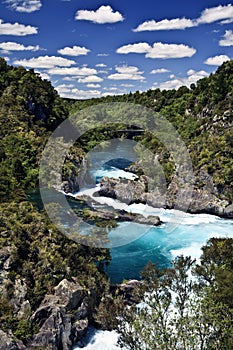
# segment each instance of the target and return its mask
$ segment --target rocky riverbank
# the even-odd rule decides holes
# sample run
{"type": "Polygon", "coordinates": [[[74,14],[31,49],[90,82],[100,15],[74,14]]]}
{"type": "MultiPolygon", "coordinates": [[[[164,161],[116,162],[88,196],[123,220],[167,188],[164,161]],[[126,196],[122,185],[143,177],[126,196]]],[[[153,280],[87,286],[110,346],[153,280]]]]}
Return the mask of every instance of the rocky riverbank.
{"type": "Polygon", "coordinates": [[[148,193],[147,186],[146,176],[140,176],[138,180],[116,179],[105,177],[101,180],[99,191],[95,195],[109,197],[128,204],[139,203],[147,204],[153,207],[158,208],[173,209],[173,208],[186,211],[193,214],[205,213],[219,216],[225,218],[233,218],[233,205],[226,198],[221,198],[215,188],[211,178],[206,172],[198,175],[200,178],[197,183],[200,183],[200,180],[205,181],[203,187],[194,186],[192,191],[189,205],[187,207],[186,196],[184,195],[177,204],[176,198],[179,188],[178,180],[175,176],[172,181],[168,186],[167,192],[164,194],[160,193],[159,188],[149,192],[148,193]]]}

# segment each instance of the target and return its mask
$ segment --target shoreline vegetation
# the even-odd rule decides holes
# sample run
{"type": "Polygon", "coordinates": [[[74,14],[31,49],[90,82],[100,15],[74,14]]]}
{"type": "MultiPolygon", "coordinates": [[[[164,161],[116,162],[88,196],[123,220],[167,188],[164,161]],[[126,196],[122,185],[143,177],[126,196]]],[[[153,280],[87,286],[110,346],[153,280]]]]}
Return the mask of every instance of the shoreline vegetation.
{"type": "MultiPolygon", "coordinates": [[[[183,314],[189,301],[187,285],[188,273],[193,265],[189,258],[182,257],[175,261],[174,268],[163,272],[149,263],[142,274],[144,289],[139,291],[132,281],[118,286],[112,286],[104,271],[111,259],[110,250],[82,245],[68,239],[52,224],[43,208],[39,209],[28,200],[27,194],[39,189],[39,164],[42,152],[51,133],[67,118],[97,104],[124,102],[145,106],[162,115],[176,128],[189,151],[194,170],[194,211],[207,209],[222,216],[227,208],[228,217],[232,219],[233,203],[233,137],[232,133],[233,111],[233,61],[226,62],[213,74],[188,87],[183,86],[176,90],[151,90],[118,96],[109,96],[97,99],[75,101],[61,98],[48,80],[43,79],[31,69],[10,66],[0,57],[0,130],[1,134],[0,149],[0,192],[1,196],[0,225],[1,234],[0,243],[0,350],[44,349],[55,350],[63,349],[70,350],[86,333],[90,325],[109,330],[117,329],[117,317],[123,314],[130,326],[128,334],[123,325],[118,330],[125,335],[120,338],[121,344],[136,350],[144,343],[152,350],[151,343],[178,349],[179,343],[168,343],[168,328],[164,327],[159,339],[156,330],[162,324],[155,321],[160,319],[164,326],[165,319],[160,318],[171,299],[170,288],[175,279],[182,290],[178,304],[181,317],[175,321],[181,338],[188,331],[193,336],[198,332],[205,337],[200,349],[231,350],[232,343],[233,295],[233,244],[232,239],[210,239],[202,249],[203,254],[194,271],[200,283],[192,291],[197,297],[195,304],[200,316],[199,328],[193,328],[191,314],[183,314]],[[125,314],[128,304],[134,305],[153,289],[157,297],[151,305],[154,314],[151,320],[146,312],[141,314],[133,307],[129,313],[125,314]],[[143,337],[141,330],[142,323],[147,330],[155,330],[153,339],[143,337]],[[135,339],[136,326],[140,330],[141,338],[135,339]],[[210,324],[215,326],[209,334],[207,329],[210,324]]],[[[115,130],[103,126],[99,129],[92,125],[92,132],[87,132],[69,151],[64,164],[62,176],[63,191],[75,193],[79,190],[77,178],[86,153],[101,141],[107,141],[114,137],[128,138],[140,142],[156,156],[162,166],[166,182],[170,185],[171,195],[175,197],[177,192],[176,171],[172,157],[159,140],[149,133],[129,132],[129,126],[121,125],[115,130]]],[[[131,185],[133,194],[135,183],[142,191],[135,190],[136,202],[147,193],[144,174],[135,169],[140,180],[114,181],[109,188],[109,179],[102,179],[102,195],[110,194],[118,198],[124,198],[124,187],[131,185]]],[[[115,225],[114,218],[107,212],[98,211],[99,218],[115,225]]],[[[97,220],[91,211],[83,210],[88,220],[97,220]]],[[[79,120],[80,127],[89,122],[88,118],[79,120]]],[[[197,349],[184,343],[184,349],[197,349]]],[[[130,203],[129,197],[125,197],[126,202],[130,203]]],[[[113,109],[113,115],[119,112],[113,109]]]]}

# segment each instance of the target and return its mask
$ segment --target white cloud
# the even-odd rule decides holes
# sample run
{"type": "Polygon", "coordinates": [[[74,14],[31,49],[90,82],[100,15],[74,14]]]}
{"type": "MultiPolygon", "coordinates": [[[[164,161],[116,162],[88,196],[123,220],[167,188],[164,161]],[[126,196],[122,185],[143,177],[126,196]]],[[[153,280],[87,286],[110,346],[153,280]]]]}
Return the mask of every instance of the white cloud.
{"type": "Polygon", "coordinates": [[[61,84],[57,86],[55,87],[57,88],[55,88],[61,96],[62,93],[69,93],[74,86],[73,84],[61,84]]]}
{"type": "Polygon", "coordinates": [[[48,73],[54,75],[64,75],[69,76],[69,75],[78,77],[85,76],[94,75],[98,72],[94,69],[85,67],[77,68],[79,67],[68,67],[70,68],[62,67],[56,67],[48,70],[48,73]]]}
{"type": "Polygon", "coordinates": [[[199,24],[208,23],[212,23],[217,21],[226,20],[223,22],[228,23],[230,23],[233,19],[233,5],[229,4],[225,6],[220,5],[216,7],[208,8],[210,9],[205,9],[201,14],[200,18],[197,19],[197,23],[199,24]]]}
{"type": "Polygon", "coordinates": [[[38,28],[30,25],[26,25],[17,23],[4,23],[4,22],[1,18],[0,20],[0,35],[7,35],[24,36],[38,33],[38,28]]]}
{"type": "Polygon", "coordinates": [[[154,69],[149,73],[152,74],[158,74],[170,72],[169,70],[164,68],[159,68],[161,69],[154,69]]]}
{"type": "Polygon", "coordinates": [[[116,66],[115,68],[118,73],[125,74],[142,74],[145,72],[140,72],[138,69],[138,67],[132,66],[122,65],[124,66],[116,66]]]}
{"type": "Polygon", "coordinates": [[[139,71],[137,67],[133,66],[129,66],[123,65],[125,66],[116,66],[115,69],[117,73],[112,74],[108,76],[108,79],[115,80],[137,80],[141,81],[146,79],[141,75],[145,72],[143,72],[139,71]]]}
{"type": "Polygon", "coordinates": [[[119,89],[116,87],[109,87],[111,88],[106,88],[106,90],[109,89],[107,90],[113,91],[117,91],[119,89]]]}
{"type": "Polygon", "coordinates": [[[143,42],[139,43],[126,45],[117,49],[117,53],[127,54],[130,53],[145,53],[145,57],[148,58],[158,58],[162,59],[175,58],[192,57],[196,52],[196,49],[195,49],[183,44],[168,44],[159,42],[155,42],[152,47],[147,43],[143,42]]]}
{"type": "Polygon", "coordinates": [[[100,84],[94,84],[91,83],[86,85],[88,88],[95,88],[93,89],[98,88],[102,87],[101,86],[100,84]]]}
{"type": "Polygon", "coordinates": [[[148,53],[147,52],[145,57],[150,58],[158,58],[163,59],[176,58],[191,57],[196,53],[196,49],[195,49],[183,44],[169,44],[158,42],[153,44],[153,46],[149,52],[148,53]]]}
{"type": "Polygon", "coordinates": [[[151,50],[151,46],[148,43],[144,42],[139,42],[141,43],[130,44],[123,46],[117,49],[116,52],[120,54],[137,53],[145,53],[150,51],[151,50]]]}
{"type": "Polygon", "coordinates": [[[182,18],[176,18],[171,20],[165,19],[158,22],[154,20],[146,21],[141,24],[135,29],[132,31],[136,32],[147,31],[166,30],[173,30],[177,29],[180,30],[188,28],[195,26],[194,22],[190,19],[182,18]]]}
{"type": "Polygon", "coordinates": [[[98,53],[97,56],[100,57],[105,57],[109,56],[109,54],[105,53],[98,53]]]}
{"type": "Polygon", "coordinates": [[[161,83],[162,84],[156,84],[161,90],[166,89],[176,89],[182,86],[187,86],[189,87],[192,83],[196,83],[199,80],[207,76],[208,76],[208,74],[205,70],[197,71],[191,69],[187,71],[187,77],[180,78],[176,77],[173,75],[170,76],[171,79],[161,83]]]}
{"type": "Polygon", "coordinates": [[[88,99],[98,97],[100,97],[101,93],[99,90],[82,90],[75,88],[67,88],[65,91],[65,87],[63,88],[58,90],[59,94],[63,97],[77,99],[88,99]]]}
{"type": "Polygon", "coordinates": [[[222,46],[233,46],[233,34],[232,30],[226,30],[224,35],[223,38],[225,39],[221,39],[219,42],[219,45],[222,46]]]}
{"type": "Polygon", "coordinates": [[[218,66],[225,62],[226,61],[230,60],[230,58],[226,55],[217,55],[219,56],[210,57],[204,62],[205,64],[210,65],[214,65],[218,66]]]}
{"type": "Polygon", "coordinates": [[[21,44],[14,42],[4,42],[0,43],[0,49],[4,51],[4,52],[17,51],[36,51],[40,50],[40,49],[39,45],[35,46],[25,46],[21,44]]]}
{"type": "Polygon", "coordinates": [[[227,24],[233,22],[233,5],[229,4],[224,6],[220,5],[215,7],[205,9],[201,14],[199,18],[195,19],[180,18],[168,19],[164,19],[160,21],[150,20],[144,22],[140,24],[137,28],[133,29],[134,32],[148,31],[169,30],[182,30],[193,27],[197,26],[200,24],[207,24],[212,23],[217,21],[221,21],[221,24],[227,24]]]}
{"type": "Polygon", "coordinates": [[[67,77],[63,77],[62,80],[67,81],[73,81],[77,79],[77,77],[75,76],[72,77],[68,76],[67,77]]]}
{"type": "Polygon", "coordinates": [[[107,67],[107,65],[103,63],[98,63],[100,64],[96,64],[96,67],[107,67]]]}
{"type": "Polygon", "coordinates": [[[98,83],[103,81],[104,80],[96,75],[90,75],[84,78],[81,78],[77,81],[80,83],[98,83]]]}
{"type": "Polygon", "coordinates": [[[90,21],[94,23],[102,24],[109,23],[114,23],[119,22],[124,20],[123,16],[118,11],[114,12],[111,6],[107,5],[107,6],[104,5],[100,7],[95,11],[91,10],[78,10],[75,17],[76,20],[83,20],[90,21]]]}
{"type": "Polygon", "coordinates": [[[42,5],[41,0],[5,0],[5,1],[10,7],[12,9],[18,12],[22,12],[29,13],[36,11],[40,9],[42,5]]]}
{"type": "Polygon", "coordinates": [[[62,55],[74,56],[87,55],[90,51],[90,50],[84,47],[74,46],[72,47],[66,47],[62,49],[60,49],[59,48],[58,53],[62,55]]]}
{"type": "Polygon", "coordinates": [[[76,63],[74,62],[76,61],[69,60],[61,57],[53,56],[40,56],[36,58],[17,60],[13,62],[14,64],[19,65],[25,66],[31,68],[52,68],[57,66],[64,67],[68,67],[76,63]]]}

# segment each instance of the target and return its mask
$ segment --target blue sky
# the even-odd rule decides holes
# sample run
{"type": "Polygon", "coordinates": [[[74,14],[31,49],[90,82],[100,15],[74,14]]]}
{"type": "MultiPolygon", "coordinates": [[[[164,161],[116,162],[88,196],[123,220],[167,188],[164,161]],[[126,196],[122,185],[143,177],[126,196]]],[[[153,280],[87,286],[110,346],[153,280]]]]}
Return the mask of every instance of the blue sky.
{"type": "Polygon", "coordinates": [[[61,96],[81,99],[85,98],[105,96],[111,94],[120,94],[138,90],[143,91],[152,88],[168,89],[190,84],[214,72],[221,63],[233,57],[233,6],[229,1],[211,0],[157,0],[126,0],[122,1],[108,0],[2,0],[0,4],[0,55],[8,60],[9,64],[17,66],[21,65],[27,68],[31,68],[40,73],[43,78],[50,80],[61,96]]]}

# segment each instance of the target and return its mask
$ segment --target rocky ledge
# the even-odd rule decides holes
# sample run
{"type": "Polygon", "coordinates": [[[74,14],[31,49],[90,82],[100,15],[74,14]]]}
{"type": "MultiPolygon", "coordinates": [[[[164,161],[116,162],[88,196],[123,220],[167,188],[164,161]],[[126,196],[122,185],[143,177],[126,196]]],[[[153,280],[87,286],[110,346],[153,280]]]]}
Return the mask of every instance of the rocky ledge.
{"type": "Polygon", "coordinates": [[[105,177],[101,180],[100,189],[96,194],[96,196],[103,196],[112,198],[128,204],[139,203],[147,204],[155,208],[176,209],[186,211],[193,214],[204,213],[216,215],[225,218],[233,218],[233,205],[225,198],[221,198],[217,192],[212,181],[212,180],[208,174],[203,173],[198,175],[205,184],[200,188],[194,185],[191,195],[191,200],[188,206],[187,203],[187,197],[178,180],[175,175],[172,181],[168,186],[166,194],[161,194],[158,189],[149,192],[147,191],[148,181],[145,176],[140,176],[138,180],[116,179],[105,177]],[[179,190],[181,194],[180,199],[177,204],[177,196],[179,190]],[[184,192],[182,196],[182,191],[184,192]]]}
{"type": "Polygon", "coordinates": [[[93,220],[100,219],[104,221],[110,221],[108,220],[119,222],[123,222],[127,221],[139,223],[148,225],[157,226],[161,224],[160,218],[157,216],[153,216],[151,215],[147,217],[145,217],[141,214],[139,214],[129,213],[123,210],[114,211],[98,210],[85,210],[85,214],[87,219],[93,220]]]}

